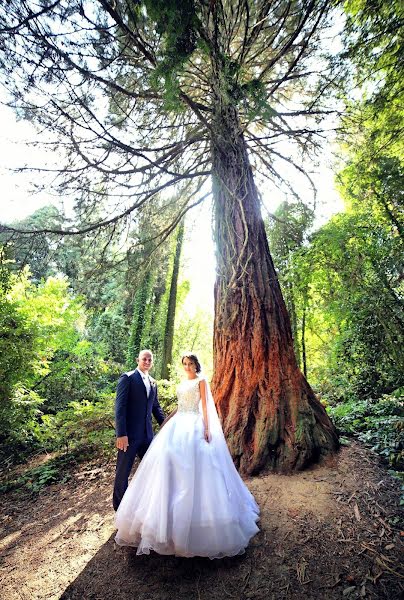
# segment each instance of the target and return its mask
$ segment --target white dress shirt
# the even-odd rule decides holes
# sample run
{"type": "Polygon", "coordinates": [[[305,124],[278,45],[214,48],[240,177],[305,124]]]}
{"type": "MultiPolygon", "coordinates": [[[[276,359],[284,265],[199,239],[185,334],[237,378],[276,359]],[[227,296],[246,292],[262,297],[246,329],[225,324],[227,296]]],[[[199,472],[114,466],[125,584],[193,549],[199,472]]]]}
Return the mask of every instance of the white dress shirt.
{"type": "Polygon", "coordinates": [[[138,369],[138,370],[143,380],[144,384],[146,388],[147,396],[148,397],[150,393],[151,385],[149,375],[145,373],[139,368],[138,369]]]}

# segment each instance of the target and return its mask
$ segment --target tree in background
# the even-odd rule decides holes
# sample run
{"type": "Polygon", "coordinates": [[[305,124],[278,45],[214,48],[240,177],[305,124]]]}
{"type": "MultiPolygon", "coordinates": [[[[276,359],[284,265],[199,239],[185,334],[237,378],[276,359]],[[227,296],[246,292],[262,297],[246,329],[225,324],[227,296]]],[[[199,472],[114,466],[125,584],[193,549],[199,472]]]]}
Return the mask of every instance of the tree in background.
{"type": "Polygon", "coordinates": [[[362,93],[362,101],[352,100],[348,92],[346,115],[342,121],[343,167],[338,176],[340,191],[346,203],[346,213],[329,224],[329,231],[324,231],[331,255],[338,248],[337,253],[345,264],[331,263],[347,288],[340,293],[344,298],[339,309],[342,313],[340,347],[336,351],[342,371],[347,370],[348,387],[359,397],[366,397],[388,392],[403,383],[399,373],[403,366],[402,343],[404,334],[403,309],[403,279],[402,256],[404,248],[403,173],[403,108],[402,103],[404,10],[401,3],[395,0],[347,0],[343,4],[347,18],[344,57],[349,59],[354,66],[352,78],[362,93]]]}
{"type": "Polygon", "coordinates": [[[164,379],[169,379],[169,373],[173,358],[174,327],[177,303],[178,282],[180,263],[181,252],[183,243],[184,233],[184,223],[182,222],[178,228],[175,240],[175,246],[172,259],[172,267],[169,271],[169,279],[167,283],[168,298],[164,330],[162,338],[162,360],[161,377],[164,379]]]}
{"type": "MultiPolygon", "coordinates": [[[[96,236],[90,240],[74,236],[62,237],[46,232],[34,236],[26,236],[15,231],[6,244],[11,259],[10,268],[15,272],[20,272],[28,265],[32,282],[39,284],[49,277],[64,275],[67,279],[69,288],[74,295],[82,298],[87,310],[87,327],[89,340],[103,344],[106,353],[112,360],[123,363],[126,351],[129,325],[126,310],[127,294],[125,288],[129,270],[129,262],[124,251],[110,243],[106,249],[104,236],[96,236]]],[[[13,224],[17,230],[26,227],[34,227],[45,223],[52,224],[65,222],[65,217],[54,205],[48,205],[36,211],[24,219],[13,224]]]]}
{"type": "Polygon", "coordinates": [[[352,100],[348,94],[346,99],[347,109],[343,122],[341,141],[344,145],[346,166],[342,171],[341,182],[344,195],[349,204],[357,206],[364,203],[377,214],[381,211],[391,223],[395,232],[403,239],[404,217],[402,193],[403,169],[403,122],[402,83],[404,75],[404,12],[402,3],[397,0],[346,0],[343,4],[347,18],[343,58],[348,58],[354,65],[353,80],[362,93],[362,101],[352,100]]]}
{"type": "Polygon", "coordinates": [[[180,222],[173,234],[162,244],[155,248],[151,240],[160,226],[160,217],[145,207],[138,222],[136,230],[132,232],[131,239],[132,248],[129,252],[127,287],[135,291],[133,297],[133,303],[127,359],[127,367],[132,369],[135,364],[140,348],[150,348],[154,353],[154,377],[168,379],[169,367],[172,361],[172,352],[174,325],[177,302],[177,295],[181,253],[184,234],[184,221],[180,222]]]}
{"type": "MultiPolygon", "coordinates": [[[[10,291],[13,285],[13,276],[11,270],[11,260],[8,256],[8,248],[0,247],[0,352],[0,423],[10,425],[8,416],[11,411],[9,404],[12,393],[13,387],[20,379],[24,377],[31,364],[35,341],[35,332],[30,328],[26,316],[19,311],[17,302],[10,295],[10,291]]],[[[3,424],[2,429],[7,429],[3,424]]]]}
{"type": "Polygon", "coordinates": [[[299,269],[293,270],[292,258],[298,249],[302,248],[307,239],[308,233],[313,223],[314,211],[302,203],[284,201],[279,205],[274,214],[265,223],[270,247],[283,293],[290,317],[296,357],[305,376],[307,376],[307,365],[305,347],[305,327],[307,306],[300,301],[307,295],[307,286],[301,276],[299,269]]]}
{"type": "MultiPolygon", "coordinates": [[[[217,258],[214,337],[215,373],[212,384],[229,446],[238,467],[250,474],[268,466],[282,470],[298,469],[337,447],[337,433],[297,365],[290,323],[267,243],[256,183],[271,180],[288,188],[277,163],[295,166],[299,173],[305,173],[292,152],[286,155],[281,142],[291,139],[302,154],[315,146],[325,95],[336,73],[327,74],[327,66],[316,51],[326,27],[330,3],[326,0],[208,2],[107,2],[63,1],[39,7],[11,0],[2,14],[5,58],[2,66],[17,105],[57,137],[54,144],[68,153],[68,168],[60,169],[62,190],[90,190],[81,199],[88,216],[86,227],[57,230],[61,233],[88,234],[102,228],[120,236],[131,215],[171,185],[181,189],[175,215],[159,232],[160,241],[171,233],[188,209],[202,200],[206,178],[213,177],[217,258]],[[95,180],[102,193],[119,199],[102,218],[94,208],[95,180]],[[100,100],[108,97],[109,106],[100,100]]],[[[157,208],[162,218],[171,207],[169,199],[157,208]]]]}
{"type": "MultiPolygon", "coordinates": [[[[129,369],[135,364],[140,347],[152,347],[156,352],[155,374],[159,377],[168,378],[167,365],[172,363],[172,346],[180,260],[184,228],[182,222],[166,244],[155,250],[149,241],[144,244],[143,240],[152,235],[153,228],[158,227],[158,223],[153,223],[146,212],[135,230],[131,231],[126,251],[120,249],[113,257],[114,248],[110,244],[106,250],[102,237],[91,241],[91,247],[74,237],[61,238],[50,233],[42,233],[34,238],[15,233],[8,243],[8,250],[13,256],[12,267],[16,270],[23,270],[30,260],[33,266],[32,281],[39,283],[48,277],[62,274],[68,277],[69,286],[76,295],[82,296],[89,312],[87,323],[89,339],[97,343],[102,342],[107,356],[124,364],[126,353],[124,349],[130,328],[128,352],[126,358],[129,369]],[[102,265],[97,263],[97,259],[103,252],[102,265]],[[136,290],[134,294],[128,294],[127,289],[136,290]]],[[[63,216],[55,206],[48,205],[23,220],[12,224],[17,228],[31,227],[51,222],[62,224],[63,216]]]]}
{"type": "MultiPolygon", "coordinates": [[[[59,251],[56,258],[57,244],[55,237],[45,233],[38,233],[35,237],[19,236],[17,232],[11,238],[7,236],[8,251],[12,252],[14,262],[12,264],[13,268],[22,269],[29,265],[30,272],[33,281],[38,282],[61,271],[58,264],[63,254],[59,251]]],[[[61,227],[65,220],[65,215],[55,206],[49,205],[41,208],[22,220],[14,222],[13,226],[18,229],[40,229],[44,227],[61,227]]],[[[4,234],[0,238],[5,238],[4,234]]]]}
{"type": "Polygon", "coordinates": [[[51,277],[39,284],[32,283],[26,270],[18,277],[10,273],[7,289],[2,291],[0,298],[1,351],[0,356],[1,386],[0,436],[5,452],[24,451],[35,448],[35,435],[43,414],[54,413],[64,409],[74,400],[94,401],[100,388],[105,388],[110,376],[111,369],[103,359],[98,349],[85,339],[84,328],[86,317],[81,301],[70,294],[66,279],[51,277]]]}
{"type": "Polygon", "coordinates": [[[149,347],[148,335],[150,326],[150,316],[154,306],[154,300],[152,294],[153,290],[152,286],[153,278],[152,270],[148,270],[139,284],[136,290],[133,307],[133,316],[130,330],[130,334],[128,347],[127,364],[129,368],[133,367],[136,363],[136,358],[138,357],[140,349],[144,347],[149,347]]]}
{"type": "Polygon", "coordinates": [[[404,362],[403,346],[404,336],[404,325],[399,276],[402,252],[397,237],[391,235],[391,228],[373,213],[363,209],[339,214],[313,235],[310,247],[305,253],[297,256],[297,263],[306,275],[310,291],[309,295],[310,333],[309,350],[312,354],[312,377],[329,397],[343,399],[352,394],[357,398],[378,397],[382,394],[390,392],[404,383],[402,377],[404,362]],[[320,336],[315,334],[320,323],[320,336]]]}

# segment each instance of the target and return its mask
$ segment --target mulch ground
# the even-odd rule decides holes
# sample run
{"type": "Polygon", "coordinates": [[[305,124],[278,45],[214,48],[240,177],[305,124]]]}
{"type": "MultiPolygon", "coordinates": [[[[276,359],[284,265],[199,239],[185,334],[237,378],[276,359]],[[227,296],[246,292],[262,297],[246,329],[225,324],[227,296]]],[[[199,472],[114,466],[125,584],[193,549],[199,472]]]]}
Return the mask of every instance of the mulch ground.
{"type": "Polygon", "coordinates": [[[404,534],[400,527],[400,483],[391,477],[372,452],[355,441],[322,464],[290,476],[267,474],[246,481],[261,507],[260,533],[255,537],[244,555],[223,560],[190,559],[152,555],[138,557],[135,550],[117,547],[114,542],[114,524],[111,500],[114,465],[112,461],[104,464],[94,462],[79,466],[66,483],[49,486],[35,496],[16,490],[3,495],[0,501],[1,516],[0,553],[0,597],[4,600],[58,599],[63,600],[219,600],[348,599],[361,598],[395,600],[403,597],[404,577],[402,566],[404,534]]]}

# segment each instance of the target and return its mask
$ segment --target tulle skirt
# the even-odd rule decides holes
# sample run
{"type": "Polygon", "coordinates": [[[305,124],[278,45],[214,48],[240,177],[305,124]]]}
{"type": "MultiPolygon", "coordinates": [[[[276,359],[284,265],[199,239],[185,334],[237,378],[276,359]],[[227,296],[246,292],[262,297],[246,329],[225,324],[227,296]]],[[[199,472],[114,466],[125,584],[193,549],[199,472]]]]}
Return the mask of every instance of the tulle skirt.
{"type": "Polygon", "coordinates": [[[250,540],[259,530],[256,524],[259,517],[259,507],[235,468],[223,436],[213,434],[211,443],[207,443],[203,436],[203,421],[201,415],[194,413],[177,413],[166,424],[154,439],[132,479],[116,514],[117,533],[115,539],[118,544],[137,547],[137,554],[149,554],[151,549],[159,553],[187,557],[197,556],[213,558],[232,556],[243,553],[250,540]]]}

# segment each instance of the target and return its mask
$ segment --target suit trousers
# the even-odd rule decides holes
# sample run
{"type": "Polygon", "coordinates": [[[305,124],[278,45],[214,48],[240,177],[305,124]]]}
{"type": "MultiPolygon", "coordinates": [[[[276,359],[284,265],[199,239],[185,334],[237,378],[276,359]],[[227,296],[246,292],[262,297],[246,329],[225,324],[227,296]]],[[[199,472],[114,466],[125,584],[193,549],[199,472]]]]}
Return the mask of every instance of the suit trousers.
{"type": "Polygon", "coordinates": [[[116,512],[128,486],[128,480],[136,455],[141,459],[142,459],[148,448],[151,442],[152,441],[143,441],[139,442],[129,439],[129,445],[126,451],[118,450],[114,488],[113,495],[113,507],[116,512]]]}

